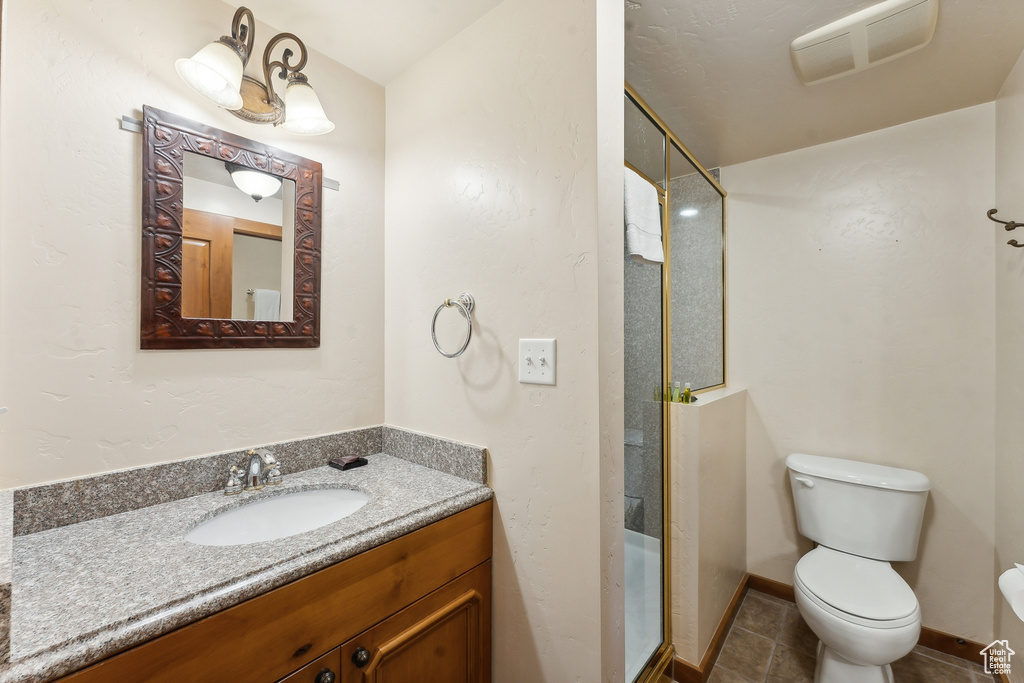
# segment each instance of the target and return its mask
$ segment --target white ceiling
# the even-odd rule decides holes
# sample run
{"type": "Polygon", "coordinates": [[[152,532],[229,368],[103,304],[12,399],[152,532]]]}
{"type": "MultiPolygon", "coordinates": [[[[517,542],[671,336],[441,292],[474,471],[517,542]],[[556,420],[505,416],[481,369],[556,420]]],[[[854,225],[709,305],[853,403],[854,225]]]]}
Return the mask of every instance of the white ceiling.
{"type": "Polygon", "coordinates": [[[807,87],[797,79],[790,60],[789,46],[793,39],[851,13],[876,4],[877,0],[640,0],[641,9],[626,9],[626,78],[706,167],[727,165],[847,137],[993,100],[1024,48],[1024,0],[941,0],[936,34],[929,46],[888,63],[827,83],[807,87]]]}
{"type": "MultiPolygon", "coordinates": [[[[1024,0],[941,0],[936,36],[926,48],[866,71],[815,86],[801,85],[790,63],[789,44],[796,37],[877,2],[873,0],[640,0],[641,9],[626,9],[626,78],[707,167],[727,165],[847,137],[992,100],[1024,48],[1024,0]]],[[[501,0],[291,0],[247,0],[258,20],[300,36],[309,46],[383,86],[499,4],[501,0]]]]}
{"type": "MultiPolygon", "coordinates": [[[[244,4],[252,10],[257,21],[266,23],[281,31],[295,33],[309,46],[381,85],[385,85],[418,61],[467,27],[499,4],[501,0],[365,0],[246,0],[244,4]]],[[[257,36],[256,52],[261,56],[268,37],[257,36]]]]}

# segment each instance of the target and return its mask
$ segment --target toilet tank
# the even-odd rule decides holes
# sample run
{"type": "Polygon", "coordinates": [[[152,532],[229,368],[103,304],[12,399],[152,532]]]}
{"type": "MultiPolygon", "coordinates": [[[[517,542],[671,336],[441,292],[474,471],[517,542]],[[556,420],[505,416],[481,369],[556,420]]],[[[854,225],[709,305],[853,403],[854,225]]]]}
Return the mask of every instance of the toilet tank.
{"type": "Polygon", "coordinates": [[[802,454],[790,454],[786,460],[793,492],[799,533],[829,548],[873,559],[888,561],[909,561],[915,559],[930,480],[919,472],[849,460],[802,454]]]}

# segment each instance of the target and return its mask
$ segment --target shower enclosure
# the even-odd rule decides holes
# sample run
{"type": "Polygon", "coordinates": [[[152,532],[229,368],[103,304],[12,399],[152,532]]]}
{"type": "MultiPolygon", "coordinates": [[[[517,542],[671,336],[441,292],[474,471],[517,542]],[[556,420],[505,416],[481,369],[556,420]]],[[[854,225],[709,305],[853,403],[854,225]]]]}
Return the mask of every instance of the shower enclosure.
{"type": "Polygon", "coordinates": [[[670,500],[669,412],[675,383],[689,383],[694,393],[725,384],[724,275],[724,193],[714,174],[704,169],[638,94],[626,83],[625,98],[625,165],[655,189],[661,218],[664,264],[636,261],[627,254],[624,260],[624,297],[625,623],[626,681],[658,681],[670,667],[674,654],[671,633],[670,500]]]}

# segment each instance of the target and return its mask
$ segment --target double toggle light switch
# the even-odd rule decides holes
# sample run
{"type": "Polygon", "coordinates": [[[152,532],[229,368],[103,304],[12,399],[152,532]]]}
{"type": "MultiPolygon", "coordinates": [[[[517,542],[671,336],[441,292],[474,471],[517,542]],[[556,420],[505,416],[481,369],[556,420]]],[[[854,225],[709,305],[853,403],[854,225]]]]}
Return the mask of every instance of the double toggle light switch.
{"type": "Polygon", "coordinates": [[[519,383],[555,385],[556,339],[519,339],[519,383]]]}

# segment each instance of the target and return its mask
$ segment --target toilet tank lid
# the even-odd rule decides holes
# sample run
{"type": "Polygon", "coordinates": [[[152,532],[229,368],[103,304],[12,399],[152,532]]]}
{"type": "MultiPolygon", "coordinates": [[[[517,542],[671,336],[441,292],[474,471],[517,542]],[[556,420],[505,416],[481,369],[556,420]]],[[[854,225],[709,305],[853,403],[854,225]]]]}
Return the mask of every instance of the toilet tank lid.
{"type": "Polygon", "coordinates": [[[795,453],[787,457],[786,466],[791,470],[802,474],[879,488],[913,492],[922,492],[929,491],[931,487],[928,477],[921,473],[914,471],[850,460],[795,453]]]}

